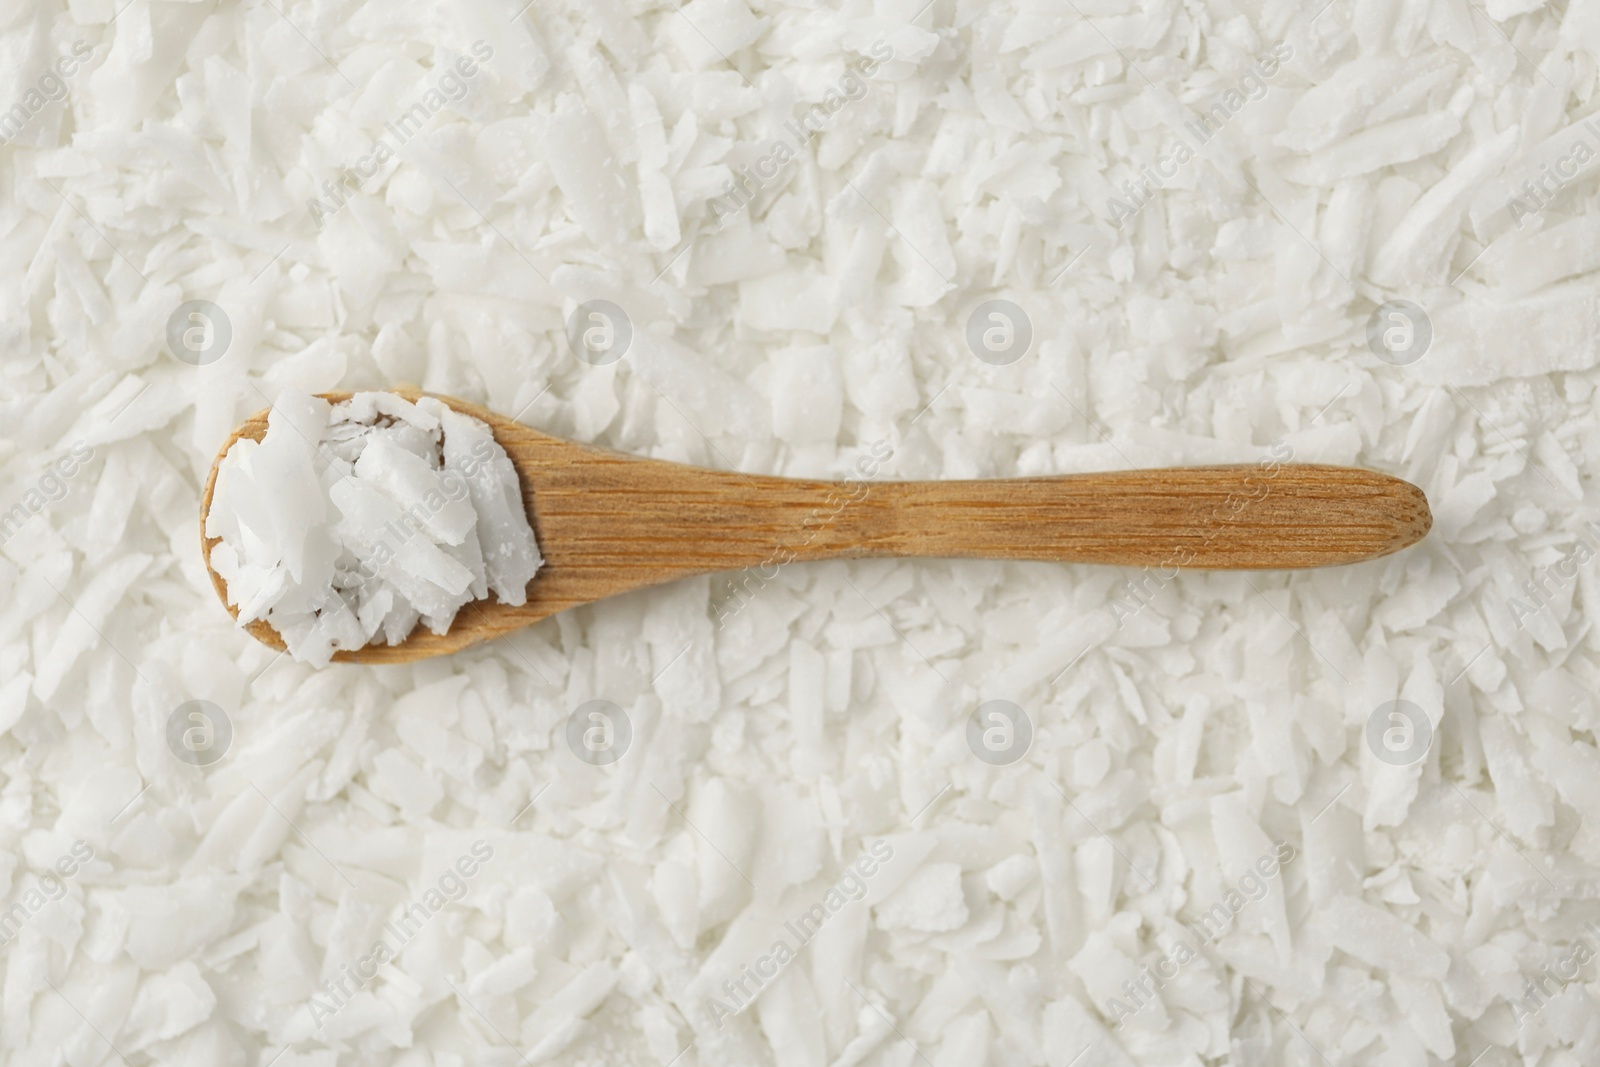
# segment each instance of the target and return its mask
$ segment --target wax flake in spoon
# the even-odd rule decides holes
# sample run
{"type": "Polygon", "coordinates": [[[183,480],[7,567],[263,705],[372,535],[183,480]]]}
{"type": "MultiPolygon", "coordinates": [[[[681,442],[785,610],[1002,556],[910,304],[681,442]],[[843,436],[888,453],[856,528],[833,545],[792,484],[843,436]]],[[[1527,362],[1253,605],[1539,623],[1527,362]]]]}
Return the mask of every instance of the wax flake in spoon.
{"type": "Polygon", "coordinates": [[[273,404],[263,440],[239,439],[220,463],[205,535],[222,539],[211,551],[211,566],[224,580],[241,625],[263,619],[281,635],[293,658],[321,666],[337,651],[404,640],[419,622],[442,635],[463,605],[491,594],[504,603],[520,606],[542,560],[523,505],[516,469],[484,423],[428,397],[413,402],[389,393],[360,393],[338,404],[305,394],[285,393],[273,404]]]}

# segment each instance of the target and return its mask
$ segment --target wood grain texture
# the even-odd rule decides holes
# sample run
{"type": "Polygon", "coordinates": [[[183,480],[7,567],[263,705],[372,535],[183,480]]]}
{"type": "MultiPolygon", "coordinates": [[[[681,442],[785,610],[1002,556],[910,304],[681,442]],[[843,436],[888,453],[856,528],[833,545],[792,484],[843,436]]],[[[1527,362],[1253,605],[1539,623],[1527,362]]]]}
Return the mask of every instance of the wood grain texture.
{"type": "MultiPolygon", "coordinates": [[[[335,654],[339,662],[393,663],[453,652],[581,604],[680,577],[748,568],[770,580],[774,567],[793,561],[900,556],[1011,559],[1199,569],[1276,569],[1337,565],[1383,556],[1419,541],[1432,525],[1426,498],[1417,487],[1394,477],[1360,469],[1318,465],[1258,465],[1175,468],[997,480],[933,482],[809,481],[704,469],[621,454],[552,437],[464,401],[438,398],[488,424],[519,470],[525,504],[546,562],[530,584],[527,604],[510,608],[491,599],[466,605],[444,636],[419,630],[399,646],[374,646],[335,654]]],[[[219,453],[217,463],[239,437],[261,438],[266,428],[265,410],[241,425],[219,453]]],[[[202,498],[202,539],[207,568],[216,540],[203,537],[218,466],[214,463],[202,498]]],[[[247,627],[261,641],[282,649],[277,633],[260,621],[247,627]]],[[[226,605],[226,584],[212,571],[212,584],[226,605]]],[[[336,403],[350,394],[323,394],[336,403]]]]}

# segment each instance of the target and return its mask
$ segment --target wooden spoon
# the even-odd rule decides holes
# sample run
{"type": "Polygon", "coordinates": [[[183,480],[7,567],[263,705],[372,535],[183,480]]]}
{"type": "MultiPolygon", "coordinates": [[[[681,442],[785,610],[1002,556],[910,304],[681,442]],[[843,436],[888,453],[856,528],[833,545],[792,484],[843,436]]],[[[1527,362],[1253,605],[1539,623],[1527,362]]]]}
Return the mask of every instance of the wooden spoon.
{"type": "MultiPolygon", "coordinates": [[[[473,404],[441,395],[440,401],[487,424],[520,473],[523,496],[545,563],[530,583],[526,605],[511,608],[491,598],[464,605],[445,635],[419,628],[399,646],[375,645],[334,654],[340,662],[395,663],[455,652],[582,604],[686,576],[750,568],[737,582],[750,595],[788,561],[905,556],[1055,561],[1159,568],[1168,579],[1181,567],[1204,569],[1303,568],[1343,564],[1384,556],[1419,541],[1432,525],[1426,498],[1417,486],[1381,473],[1328,465],[1206,466],[992,480],[919,482],[817,481],[744,474],[644,459],[552,437],[473,404]]],[[[216,538],[204,537],[220,459],[242,436],[260,440],[267,429],[266,410],[243,423],[225,443],[207,479],[201,504],[203,552],[215,591],[227,607],[226,585],[209,564],[216,538]]],[[[281,636],[262,620],[246,627],[261,642],[283,650],[281,636]]],[[[347,400],[349,393],[327,393],[329,402],[347,400]]],[[[396,390],[414,401],[417,391],[396,390]]]]}

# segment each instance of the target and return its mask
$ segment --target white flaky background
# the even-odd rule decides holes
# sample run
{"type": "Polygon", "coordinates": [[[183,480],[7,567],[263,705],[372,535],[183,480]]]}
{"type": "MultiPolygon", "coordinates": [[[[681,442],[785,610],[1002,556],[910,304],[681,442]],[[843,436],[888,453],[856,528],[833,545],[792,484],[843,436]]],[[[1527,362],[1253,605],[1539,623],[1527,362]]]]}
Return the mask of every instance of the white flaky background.
{"type": "Polygon", "coordinates": [[[1594,129],[1600,2],[1351,0],[1264,3],[691,0],[246,0],[19,0],[0,9],[0,332],[0,507],[10,519],[0,557],[0,1058],[9,1064],[461,1067],[468,1064],[1091,1065],[1573,1065],[1600,1062],[1600,873],[1596,517],[1600,126],[1594,129]],[[1390,559],[1325,572],[1145,576],[1101,567],[934,562],[790,565],[735,602],[721,581],[691,580],[567,614],[486,647],[409,667],[305,669],[236,631],[209,586],[197,544],[199,489],[228,429],[278,394],[408,385],[477,401],[548,432],[645,455],[762,473],[843,476],[877,445],[886,478],[995,477],[1292,456],[1387,470],[1425,488],[1437,521],[1425,544],[1390,559]],[[712,1005],[878,841],[896,856],[731,1018],[712,1005]],[[573,357],[566,318],[596,298],[625,308],[635,337],[621,362],[594,368],[573,357]],[[968,748],[968,716],[997,698],[1025,709],[1035,734],[1022,762],[997,768],[968,748]],[[633,740],[614,766],[581,763],[565,740],[569,715],[594,698],[625,709],[633,740]],[[1021,307],[1034,333],[1024,358],[991,366],[967,347],[968,316],[990,298],[1021,307]],[[175,358],[166,322],[185,300],[210,300],[232,328],[226,352],[204,367],[175,358]],[[196,768],[168,748],[168,719],[191,699],[214,703],[233,731],[222,758],[196,768]],[[1372,715],[1397,698],[1421,708],[1434,735],[1417,763],[1381,762],[1366,741],[1372,715]],[[1432,336],[1420,360],[1391,364],[1368,347],[1368,319],[1386,299],[1411,301],[1432,336]],[[716,200],[814,105],[817,133],[719,225],[716,200]],[[361,962],[417,902],[424,919],[392,960],[361,962]],[[1234,893],[1225,930],[1202,945],[1191,924],[1234,893]],[[1170,161],[1209,108],[1217,131],[1192,160],[1170,161]],[[493,56],[425,103],[477,41],[493,56]],[[1154,970],[1181,940],[1199,951],[1155,990],[1154,970]],[[1259,884],[1248,871],[1283,842],[1293,857],[1259,884]],[[403,143],[388,127],[420,101],[427,118],[403,143]],[[385,138],[395,154],[333,191],[385,138]],[[858,92],[848,71],[887,53],[858,92]]]}

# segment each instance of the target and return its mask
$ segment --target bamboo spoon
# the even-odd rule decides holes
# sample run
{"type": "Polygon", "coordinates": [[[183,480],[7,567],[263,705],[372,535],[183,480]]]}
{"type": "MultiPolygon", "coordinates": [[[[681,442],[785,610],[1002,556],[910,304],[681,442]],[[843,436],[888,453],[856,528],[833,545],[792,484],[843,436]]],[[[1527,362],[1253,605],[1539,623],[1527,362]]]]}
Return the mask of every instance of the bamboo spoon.
{"type": "MultiPolygon", "coordinates": [[[[374,645],[334,654],[340,662],[395,663],[455,652],[587,602],[686,576],[753,568],[769,580],[775,566],[794,560],[907,556],[1010,559],[1198,569],[1306,568],[1350,563],[1387,555],[1421,540],[1432,524],[1425,496],[1417,487],[1391,476],[1359,469],[1321,465],[1188,467],[996,480],[924,482],[827,482],[742,474],[638,458],[552,437],[470,403],[439,396],[448,406],[486,422],[520,473],[525,504],[545,562],[529,585],[527,604],[515,608],[487,598],[464,606],[443,636],[420,628],[398,646],[374,645]]],[[[214,462],[201,502],[203,554],[216,592],[227,607],[226,585],[209,563],[217,539],[203,536],[221,458],[242,436],[260,440],[266,431],[266,410],[237,427],[214,462]]],[[[283,650],[282,638],[263,620],[246,627],[261,642],[283,650]]],[[[351,394],[328,393],[324,398],[337,403],[351,394]]]]}

